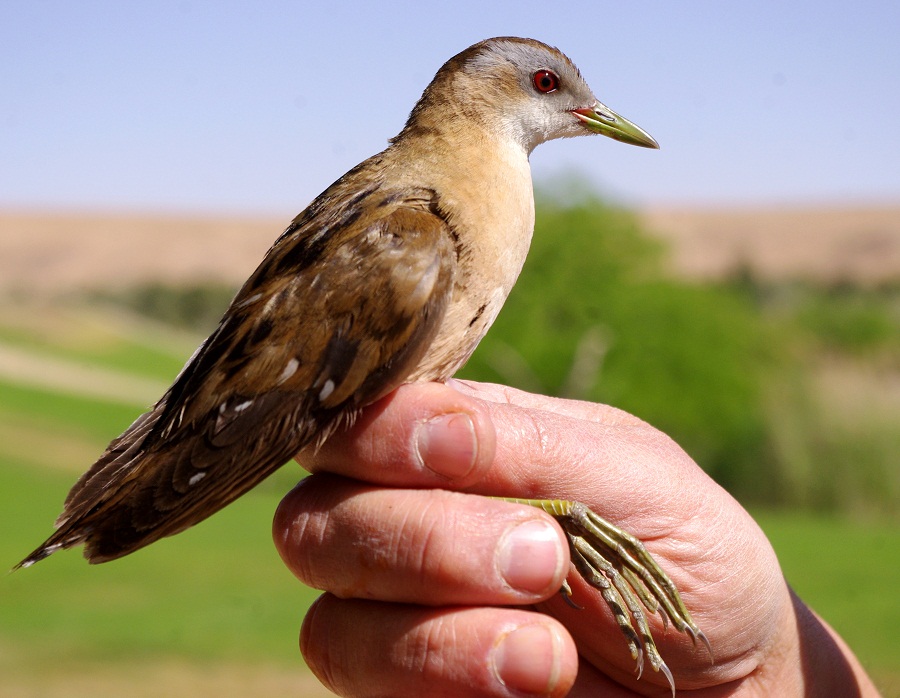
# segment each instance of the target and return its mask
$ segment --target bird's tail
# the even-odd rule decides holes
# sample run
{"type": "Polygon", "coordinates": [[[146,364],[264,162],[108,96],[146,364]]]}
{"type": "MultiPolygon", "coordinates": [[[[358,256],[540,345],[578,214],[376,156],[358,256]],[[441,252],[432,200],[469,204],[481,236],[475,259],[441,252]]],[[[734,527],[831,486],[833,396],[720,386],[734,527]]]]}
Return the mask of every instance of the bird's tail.
{"type": "Polygon", "coordinates": [[[239,419],[231,420],[223,430],[221,414],[200,426],[179,428],[162,436],[158,427],[165,410],[165,397],[150,411],[142,415],[122,435],[112,441],[98,461],[75,484],[66,499],[63,514],[56,520],[57,531],[13,568],[28,567],[59,550],[85,544],[84,555],[92,564],[122,557],[161,538],[173,535],[207,518],[255,486],[290,459],[310,440],[310,435],[321,430],[321,424],[308,420],[298,426],[297,415],[304,410],[285,395],[271,393],[237,403],[239,419]]]}

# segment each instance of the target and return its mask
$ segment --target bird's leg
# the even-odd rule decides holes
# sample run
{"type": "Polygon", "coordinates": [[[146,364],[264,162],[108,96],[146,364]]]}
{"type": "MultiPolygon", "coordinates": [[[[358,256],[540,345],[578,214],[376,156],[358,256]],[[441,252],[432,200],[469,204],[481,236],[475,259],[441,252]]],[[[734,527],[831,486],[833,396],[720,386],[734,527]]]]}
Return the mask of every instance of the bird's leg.
{"type": "MultiPolygon", "coordinates": [[[[638,539],[607,522],[581,503],[572,501],[507,498],[497,498],[506,501],[538,507],[553,516],[561,525],[569,542],[572,563],[584,580],[599,591],[612,612],[637,663],[637,673],[640,678],[645,656],[654,670],[665,674],[674,691],[672,675],[659,654],[649,627],[644,609],[652,613],[659,612],[665,627],[670,622],[678,630],[690,636],[694,644],[700,638],[712,656],[708,640],[693,620],[674,584],[638,539]]],[[[564,582],[562,593],[573,606],[571,588],[564,582]]]]}

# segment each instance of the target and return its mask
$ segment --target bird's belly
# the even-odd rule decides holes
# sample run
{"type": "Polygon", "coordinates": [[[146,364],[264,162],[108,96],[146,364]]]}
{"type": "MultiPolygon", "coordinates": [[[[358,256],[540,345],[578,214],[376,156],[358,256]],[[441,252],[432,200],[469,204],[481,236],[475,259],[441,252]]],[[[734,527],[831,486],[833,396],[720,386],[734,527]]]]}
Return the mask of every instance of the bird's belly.
{"type": "Polygon", "coordinates": [[[451,305],[429,350],[416,369],[409,377],[410,382],[448,379],[468,360],[497,317],[508,294],[505,288],[498,286],[482,304],[476,307],[466,303],[451,305]]]}
{"type": "Polygon", "coordinates": [[[452,297],[430,348],[417,368],[410,377],[410,381],[425,380],[444,380],[451,377],[470,357],[497,317],[519,275],[529,248],[534,218],[516,221],[517,228],[502,251],[495,249],[482,249],[463,256],[458,269],[452,297]]]}

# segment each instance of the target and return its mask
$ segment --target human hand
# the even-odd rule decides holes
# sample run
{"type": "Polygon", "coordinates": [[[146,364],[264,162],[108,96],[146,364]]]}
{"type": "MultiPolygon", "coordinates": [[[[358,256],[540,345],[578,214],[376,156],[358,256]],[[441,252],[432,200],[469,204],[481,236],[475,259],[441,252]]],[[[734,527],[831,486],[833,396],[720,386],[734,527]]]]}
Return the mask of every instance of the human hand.
{"type": "Polygon", "coordinates": [[[621,633],[600,594],[575,574],[569,577],[578,611],[557,593],[569,570],[568,547],[556,521],[537,509],[473,495],[576,499],[641,539],[681,591],[683,599],[713,646],[714,661],[684,635],[663,629],[659,615],[650,624],[680,690],[692,689],[692,695],[807,695],[822,678],[830,688],[853,677],[855,658],[806,607],[790,593],[768,541],[749,515],[666,436],[632,416],[608,406],[537,396],[500,386],[453,381],[451,385],[427,384],[404,386],[364,412],[355,425],[330,439],[319,451],[299,458],[312,473],[283,500],[274,522],[275,543],[289,568],[306,584],[329,591],[309,611],[301,633],[301,648],[310,667],[329,688],[344,696],[660,695],[669,692],[665,678],[648,670],[639,682],[621,633]]]}

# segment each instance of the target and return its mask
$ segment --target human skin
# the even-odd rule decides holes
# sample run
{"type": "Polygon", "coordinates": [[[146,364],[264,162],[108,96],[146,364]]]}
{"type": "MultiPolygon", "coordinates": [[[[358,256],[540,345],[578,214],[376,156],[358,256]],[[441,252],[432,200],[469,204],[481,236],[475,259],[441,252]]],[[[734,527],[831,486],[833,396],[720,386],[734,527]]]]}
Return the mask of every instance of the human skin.
{"type": "Polygon", "coordinates": [[[308,612],[300,634],[301,652],[318,679],[341,696],[665,696],[670,690],[665,677],[645,665],[642,679],[610,612],[598,593],[570,571],[568,546],[559,525],[543,511],[478,495],[576,499],[641,540],[674,581],[710,643],[714,656],[682,634],[664,629],[659,614],[649,618],[661,654],[674,675],[679,696],[878,696],[876,690],[845,643],[790,590],[768,540],[747,512],[696,465],[671,439],[633,416],[609,406],[535,395],[496,385],[455,381],[405,386],[365,410],[358,420],[318,449],[297,458],[312,474],[283,499],[272,526],[276,545],[287,566],[302,582],[326,591],[308,612]],[[557,593],[567,577],[577,609],[557,593]]]}

